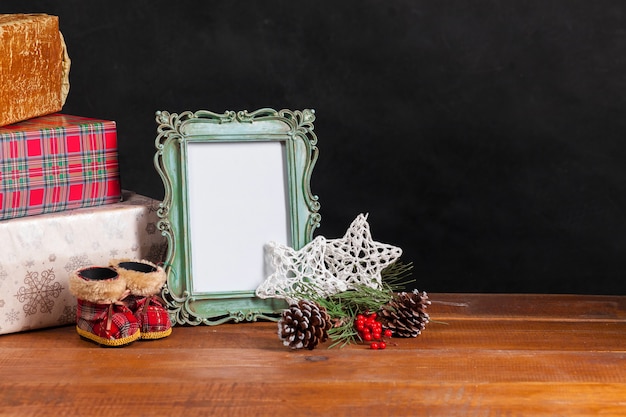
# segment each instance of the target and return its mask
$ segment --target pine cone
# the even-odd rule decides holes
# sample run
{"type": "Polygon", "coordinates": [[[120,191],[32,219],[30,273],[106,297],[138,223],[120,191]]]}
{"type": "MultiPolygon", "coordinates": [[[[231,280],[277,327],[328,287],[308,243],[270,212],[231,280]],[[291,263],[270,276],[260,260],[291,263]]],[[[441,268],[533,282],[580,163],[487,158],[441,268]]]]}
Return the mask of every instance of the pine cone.
{"type": "Polygon", "coordinates": [[[426,292],[420,293],[417,289],[410,293],[404,292],[395,294],[393,299],[382,308],[380,314],[380,320],[385,328],[392,330],[394,336],[403,337],[417,337],[425,327],[429,320],[429,316],[425,310],[431,303],[426,292]]]}
{"type": "Polygon", "coordinates": [[[320,343],[325,342],[328,338],[328,331],[332,325],[330,317],[325,308],[312,301],[305,300],[301,300],[296,304],[292,304],[289,308],[284,310],[278,324],[278,334],[284,345],[296,349],[306,348],[312,350],[320,343]]]}

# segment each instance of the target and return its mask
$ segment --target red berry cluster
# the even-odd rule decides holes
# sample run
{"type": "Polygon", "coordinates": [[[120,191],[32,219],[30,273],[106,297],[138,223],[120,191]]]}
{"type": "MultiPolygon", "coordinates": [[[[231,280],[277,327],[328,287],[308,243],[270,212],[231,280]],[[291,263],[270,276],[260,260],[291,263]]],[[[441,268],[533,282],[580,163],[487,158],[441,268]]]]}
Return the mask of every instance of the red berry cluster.
{"type": "Polygon", "coordinates": [[[354,325],[361,339],[366,342],[370,342],[370,348],[374,350],[383,349],[387,348],[387,344],[382,337],[390,338],[393,334],[391,330],[387,329],[383,331],[382,327],[382,323],[376,320],[377,315],[374,311],[373,313],[359,314],[356,316],[354,325]]]}

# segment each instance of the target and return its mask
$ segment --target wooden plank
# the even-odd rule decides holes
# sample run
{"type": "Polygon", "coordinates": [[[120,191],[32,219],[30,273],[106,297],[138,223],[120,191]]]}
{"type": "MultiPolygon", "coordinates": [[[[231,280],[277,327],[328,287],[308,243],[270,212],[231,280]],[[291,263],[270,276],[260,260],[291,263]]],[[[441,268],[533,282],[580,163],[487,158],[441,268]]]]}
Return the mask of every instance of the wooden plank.
{"type": "Polygon", "coordinates": [[[376,352],[366,349],[347,349],[312,353],[257,349],[209,349],[205,350],[181,349],[174,350],[138,348],[132,352],[113,352],[109,349],[103,349],[77,361],[76,351],[57,351],[52,355],[48,349],[39,348],[2,350],[0,361],[3,371],[11,375],[28,374],[30,382],[45,383],[52,380],[58,383],[70,383],[83,379],[83,383],[90,383],[84,367],[94,372],[100,382],[114,383],[120,379],[130,382],[145,380],[145,375],[140,372],[134,373],[128,370],[150,369],[156,363],[160,372],[150,376],[151,383],[170,381],[173,376],[182,381],[220,381],[243,380],[251,382],[280,382],[284,379],[306,375],[308,383],[319,383],[327,381],[372,381],[384,382],[411,381],[417,378],[423,382],[435,383],[439,381],[476,383],[507,382],[565,382],[626,383],[626,352],[574,352],[485,349],[431,349],[422,351],[393,349],[376,352]],[[44,362],[32,358],[46,358],[44,362]],[[67,373],[60,373],[59,369],[65,369],[67,373]],[[125,366],[114,364],[121,361],[125,366]]]}
{"type": "Polygon", "coordinates": [[[473,320],[483,317],[518,318],[525,320],[537,318],[544,320],[575,321],[616,320],[621,321],[626,320],[626,296],[580,295],[515,294],[429,294],[432,304],[430,308],[431,316],[438,317],[455,317],[473,320]]]}
{"type": "Polygon", "coordinates": [[[277,383],[252,383],[244,381],[225,383],[208,382],[202,385],[177,381],[171,384],[125,383],[112,384],[92,383],[81,388],[64,384],[39,385],[37,397],[26,394],[31,387],[20,384],[7,388],[0,411],[0,415],[41,416],[69,415],[76,416],[112,415],[193,416],[276,416],[288,415],[309,416],[358,416],[369,415],[392,416],[558,416],[622,416],[626,408],[624,384],[595,384],[587,383],[535,384],[531,383],[457,384],[451,383],[429,384],[400,382],[392,386],[375,382],[326,383],[317,385],[297,384],[292,381],[277,383]]]}
{"type": "Polygon", "coordinates": [[[431,315],[438,318],[417,339],[393,339],[385,351],[373,351],[360,344],[340,349],[319,348],[312,351],[293,351],[281,345],[276,335],[276,324],[270,322],[196,327],[176,327],[170,338],[148,342],[138,342],[123,348],[102,348],[80,339],[71,326],[0,336],[0,415],[40,416],[55,415],[125,415],[130,413],[175,416],[381,415],[402,416],[424,415],[437,416],[611,416],[626,415],[626,297],[536,296],[442,294],[432,298],[442,302],[432,306],[431,315]]]}

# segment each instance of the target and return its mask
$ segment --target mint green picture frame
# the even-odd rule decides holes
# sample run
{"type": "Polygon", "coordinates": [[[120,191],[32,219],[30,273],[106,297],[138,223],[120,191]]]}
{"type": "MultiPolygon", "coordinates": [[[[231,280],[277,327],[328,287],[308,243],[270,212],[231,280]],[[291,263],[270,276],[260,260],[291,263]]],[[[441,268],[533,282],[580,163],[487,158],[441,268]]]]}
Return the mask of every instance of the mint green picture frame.
{"type": "Polygon", "coordinates": [[[320,225],[319,198],[311,192],[311,175],[318,157],[317,138],[314,132],[314,110],[293,111],[265,108],[254,111],[227,111],[222,114],[204,110],[179,113],[156,112],[157,131],[154,165],[164,184],[164,197],[158,208],[158,228],[167,239],[168,249],[164,263],[168,282],[161,293],[174,325],[214,325],[230,322],[256,321],[260,319],[275,320],[286,305],[283,300],[258,298],[255,294],[257,284],[248,275],[261,276],[266,273],[257,258],[264,252],[263,239],[276,231],[295,249],[299,249],[312,240],[314,230],[320,225]],[[229,272],[229,265],[245,267],[249,264],[250,272],[229,272]],[[242,253],[250,253],[254,261],[242,257],[242,253]],[[258,190],[273,190],[269,196],[258,190]],[[221,269],[210,269],[219,263],[221,269]]]}

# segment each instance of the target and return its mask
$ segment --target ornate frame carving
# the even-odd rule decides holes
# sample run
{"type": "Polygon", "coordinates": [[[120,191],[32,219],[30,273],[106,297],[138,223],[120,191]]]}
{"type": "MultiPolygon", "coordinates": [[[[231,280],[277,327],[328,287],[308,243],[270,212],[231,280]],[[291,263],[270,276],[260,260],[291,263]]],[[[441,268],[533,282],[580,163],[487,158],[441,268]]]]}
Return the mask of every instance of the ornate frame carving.
{"type": "MultiPolygon", "coordinates": [[[[190,220],[199,208],[191,206],[190,181],[198,172],[190,173],[189,160],[189,148],[198,144],[206,146],[212,143],[230,144],[235,147],[248,143],[281,143],[284,155],[284,188],[289,239],[288,244],[297,249],[311,241],[314,230],[320,223],[318,196],[311,194],[310,183],[311,175],[318,156],[317,138],[313,130],[314,110],[293,111],[264,108],[252,112],[244,111],[227,111],[221,114],[203,110],[193,112],[187,111],[179,114],[160,111],[156,113],[157,131],[154,165],[163,181],[165,193],[158,210],[158,227],[169,243],[164,266],[169,276],[162,295],[167,305],[173,324],[215,325],[227,322],[255,321],[259,319],[274,320],[285,306],[284,301],[275,299],[260,299],[253,294],[256,288],[228,291],[194,291],[194,285],[201,278],[193,276],[192,244],[198,235],[194,236],[190,220]]],[[[210,234],[199,239],[209,239],[220,238],[210,234]]],[[[255,202],[250,200],[249,206],[252,213],[255,202]]],[[[206,277],[210,281],[223,277],[206,277]]],[[[242,175],[254,176],[253,172],[242,175]]]]}

